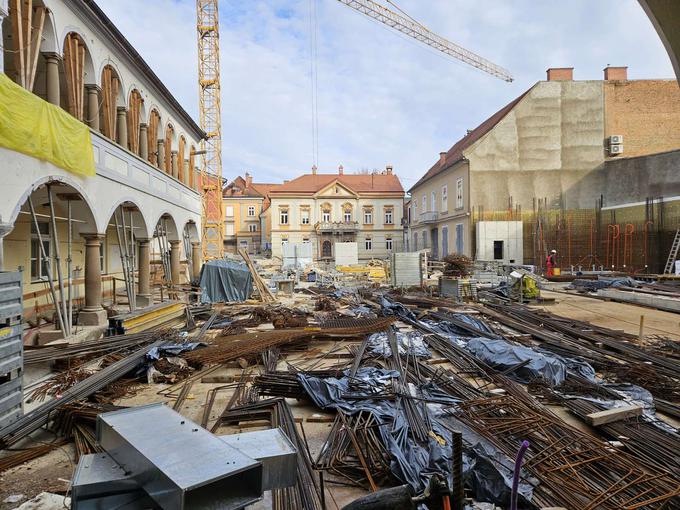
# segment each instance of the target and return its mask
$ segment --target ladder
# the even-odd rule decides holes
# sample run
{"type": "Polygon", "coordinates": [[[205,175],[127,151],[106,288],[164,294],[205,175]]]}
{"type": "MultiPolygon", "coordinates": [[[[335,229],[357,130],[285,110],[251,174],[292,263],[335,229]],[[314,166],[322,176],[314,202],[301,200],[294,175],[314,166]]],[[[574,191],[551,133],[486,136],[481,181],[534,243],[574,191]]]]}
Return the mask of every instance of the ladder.
{"type": "Polygon", "coordinates": [[[680,227],[676,231],[675,235],[664,270],[664,274],[673,274],[673,267],[680,249],[680,227]]]}

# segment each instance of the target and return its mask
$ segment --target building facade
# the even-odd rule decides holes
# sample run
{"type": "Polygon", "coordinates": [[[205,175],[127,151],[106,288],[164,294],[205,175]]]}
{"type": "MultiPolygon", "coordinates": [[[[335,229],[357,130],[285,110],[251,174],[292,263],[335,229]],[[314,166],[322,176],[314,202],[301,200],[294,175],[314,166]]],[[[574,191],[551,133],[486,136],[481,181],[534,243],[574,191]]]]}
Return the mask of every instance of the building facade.
{"type": "Polygon", "coordinates": [[[335,242],[356,242],[358,246],[358,259],[386,258],[390,252],[402,250],[402,220],[404,191],[399,180],[389,165],[383,173],[353,175],[345,174],[341,165],[337,174],[318,174],[316,170],[285,183],[270,191],[270,201],[272,257],[282,258],[282,245],[289,243],[299,244],[310,243],[314,259],[330,261],[335,258],[335,242]]]}
{"type": "Polygon", "coordinates": [[[196,188],[198,159],[194,154],[204,134],[132,46],[92,0],[28,0],[2,18],[3,59],[3,116],[12,120],[30,114],[27,122],[15,122],[10,131],[0,132],[0,159],[3,169],[3,199],[0,203],[1,251],[4,270],[24,270],[24,302],[27,314],[39,314],[51,308],[47,273],[66,275],[69,264],[72,270],[71,286],[79,311],[76,315],[82,324],[101,324],[107,321],[101,298],[111,294],[115,278],[120,278],[123,264],[119,236],[124,217],[128,237],[132,231],[138,306],[152,302],[152,286],[160,250],[170,252],[173,282],[181,282],[192,276],[200,261],[201,200],[196,188]],[[37,125],[50,134],[37,144],[32,140],[37,125]],[[196,262],[190,268],[181,266],[186,259],[196,262]],[[25,40],[17,41],[16,33],[25,34],[25,40]],[[18,146],[6,142],[20,137],[18,146]],[[19,98],[9,105],[7,97],[19,98]],[[15,30],[17,24],[23,24],[23,30],[15,30]]]}
{"type": "Polygon", "coordinates": [[[625,196],[636,192],[624,183],[612,187],[607,162],[680,149],[680,130],[671,127],[680,125],[680,88],[675,80],[627,80],[627,68],[607,67],[602,81],[574,81],[572,68],[548,69],[547,80],[539,82],[464,136],[446,152],[440,154],[439,159],[410,190],[412,203],[409,236],[411,249],[428,248],[436,257],[455,251],[475,256],[474,222],[496,213],[530,211],[537,208],[566,210],[594,208],[598,204],[626,202],[625,196]]]}
{"type": "Polygon", "coordinates": [[[269,192],[278,185],[267,183],[254,183],[250,174],[246,172],[245,177],[239,176],[226,186],[223,192],[223,200],[225,228],[224,234],[225,250],[230,253],[237,253],[238,248],[243,248],[252,254],[259,254],[266,250],[270,249],[271,224],[270,217],[266,212],[270,204],[269,192]]]}

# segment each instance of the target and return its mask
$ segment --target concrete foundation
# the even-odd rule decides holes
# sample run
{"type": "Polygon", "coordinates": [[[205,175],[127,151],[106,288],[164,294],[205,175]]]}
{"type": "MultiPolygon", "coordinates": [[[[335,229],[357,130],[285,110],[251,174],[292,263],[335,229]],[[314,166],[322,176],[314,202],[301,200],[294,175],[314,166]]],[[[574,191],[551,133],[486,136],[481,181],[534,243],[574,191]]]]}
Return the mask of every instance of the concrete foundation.
{"type": "Polygon", "coordinates": [[[78,318],[78,324],[84,326],[105,326],[108,322],[108,316],[106,310],[100,309],[101,310],[89,311],[83,311],[79,313],[78,318]]]}

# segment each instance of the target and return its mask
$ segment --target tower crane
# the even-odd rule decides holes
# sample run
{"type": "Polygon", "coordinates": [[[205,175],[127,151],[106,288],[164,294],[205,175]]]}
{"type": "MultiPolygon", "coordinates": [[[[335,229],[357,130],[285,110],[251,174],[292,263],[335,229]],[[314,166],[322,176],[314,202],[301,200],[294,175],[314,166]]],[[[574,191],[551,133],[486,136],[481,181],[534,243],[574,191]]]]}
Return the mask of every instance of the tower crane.
{"type": "MultiPolygon", "coordinates": [[[[505,81],[510,82],[514,80],[507,70],[472,52],[436,34],[411,18],[398,13],[372,0],[337,0],[341,3],[381,23],[435,49],[436,50],[505,81]]],[[[392,4],[391,0],[386,0],[392,4]]]]}
{"type": "Polygon", "coordinates": [[[206,138],[201,143],[201,152],[202,161],[199,184],[202,197],[202,252],[203,260],[222,258],[224,247],[224,213],[222,201],[221,112],[221,96],[219,54],[219,21],[218,0],[196,0],[197,12],[199,105],[199,125],[206,134],[206,138]]]}
{"type": "MultiPolygon", "coordinates": [[[[224,247],[224,214],[222,198],[221,113],[219,47],[219,19],[218,0],[196,0],[197,12],[199,107],[199,124],[207,136],[201,143],[201,151],[202,161],[199,184],[202,197],[202,254],[204,260],[222,258],[224,247]]],[[[436,34],[408,16],[400,14],[372,0],[337,0],[341,3],[359,12],[447,55],[503,80],[510,82],[514,79],[507,70],[472,52],[436,34]]],[[[386,1],[394,5],[391,0],[386,1]]]]}

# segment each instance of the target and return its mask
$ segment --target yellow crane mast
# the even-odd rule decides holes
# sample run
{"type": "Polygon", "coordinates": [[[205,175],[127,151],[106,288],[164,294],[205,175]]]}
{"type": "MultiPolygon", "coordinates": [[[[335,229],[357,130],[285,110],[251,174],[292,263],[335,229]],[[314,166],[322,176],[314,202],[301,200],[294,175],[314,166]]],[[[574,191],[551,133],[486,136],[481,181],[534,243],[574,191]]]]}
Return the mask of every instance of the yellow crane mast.
{"type": "Polygon", "coordinates": [[[198,69],[199,91],[199,120],[200,126],[206,134],[206,139],[201,142],[202,163],[200,179],[200,187],[202,195],[202,254],[204,260],[222,258],[224,248],[222,190],[221,120],[221,98],[219,52],[219,21],[218,0],[197,0],[198,69]]]}

